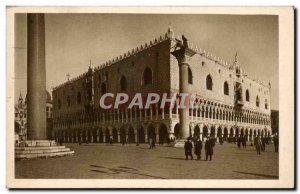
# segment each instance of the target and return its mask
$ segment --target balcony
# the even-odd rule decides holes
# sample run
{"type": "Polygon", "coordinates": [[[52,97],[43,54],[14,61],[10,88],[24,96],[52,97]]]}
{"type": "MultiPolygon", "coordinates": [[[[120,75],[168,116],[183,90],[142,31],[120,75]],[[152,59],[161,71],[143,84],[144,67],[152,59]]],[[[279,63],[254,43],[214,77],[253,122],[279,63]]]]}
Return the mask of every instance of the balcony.
{"type": "Polygon", "coordinates": [[[236,106],[239,106],[240,107],[244,105],[244,104],[243,100],[236,100],[235,104],[236,102],[236,106]]]}

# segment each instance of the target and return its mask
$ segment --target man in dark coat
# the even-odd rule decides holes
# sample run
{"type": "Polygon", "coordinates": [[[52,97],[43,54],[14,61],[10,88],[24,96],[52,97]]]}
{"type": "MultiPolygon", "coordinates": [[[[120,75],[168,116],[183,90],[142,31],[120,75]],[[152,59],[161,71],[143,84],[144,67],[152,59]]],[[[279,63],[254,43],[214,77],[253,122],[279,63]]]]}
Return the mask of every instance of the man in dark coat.
{"type": "Polygon", "coordinates": [[[152,141],[152,149],[155,148],[156,148],[155,142],[155,138],[153,138],[152,141]]]}
{"type": "Polygon", "coordinates": [[[190,156],[193,161],[193,159],[192,150],[193,146],[191,141],[190,138],[187,138],[187,142],[186,140],[184,147],[185,151],[186,160],[188,160],[188,156],[190,156]]]}
{"type": "Polygon", "coordinates": [[[246,144],[247,138],[245,135],[242,139],[242,144],[243,148],[246,148],[246,144]]]}
{"type": "Polygon", "coordinates": [[[198,136],[195,142],[195,152],[194,152],[197,157],[197,160],[200,160],[201,158],[202,143],[202,141],[201,141],[199,136],[198,136]]]}
{"type": "Polygon", "coordinates": [[[212,160],[213,150],[214,144],[213,139],[207,138],[206,142],[205,143],[206,158],[207,161],[208,159],[208,157],[210,157],[210,161],[212,160]]]}
{"type": "Polygon", "coordinates": [[[264,153],[265,149],[266,143],[266,138],[264,137],[261,138],[262,145],[262,149],[261,149],[264,153]]]}
{"type": "Polygon", "coordinates": [[[254,144],[256,148],[257,154],[260,155],[261,154],[261,150],[262,144],[261,140],[259,136],[258,136],[254,138],[254,144]]]}
{"type": "Polygon", "coordinates": [[[241,148],[241,137],[240,135],[237,139],[237,144],[238,148],[241,148]]]}

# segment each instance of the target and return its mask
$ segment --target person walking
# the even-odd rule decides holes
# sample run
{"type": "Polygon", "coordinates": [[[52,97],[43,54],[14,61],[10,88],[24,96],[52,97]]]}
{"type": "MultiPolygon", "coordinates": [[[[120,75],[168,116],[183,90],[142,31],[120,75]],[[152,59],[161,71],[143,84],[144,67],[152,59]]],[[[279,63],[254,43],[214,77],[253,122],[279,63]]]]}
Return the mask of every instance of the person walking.
{"type": "Polygon", "coordinates": [[[192,161],[193,159],[192,150],[193,146],[191,141],[190,138],[187,138],[187,141],[186,141],[184,146],[186,159],[187,161],[189,156],[190,156],[192,161]]]}
{"type": "Polygon", "coordinates": [[[152,141],[152,149],[155,148],[156,148],[156,143],[155,145],[156,141],[155,143],[155,138],[153,138],[152,141]]]}
{"type": "Polygon", "coordinates": [[[241,148],[241,137],[240,135],[237,139],[237,144],[238,148],[241,148]]]}
{"type": "Polygon", "coordinates": [[[212,159],[213,151],[214,144],[213,139],[211,139],[208,137],[205,143],[206,158],[207,161],[209,156],[211,162],[212,159]]]}
{"type": "Polygon", "coordinates": [[[202,143],[202,141],[201,141],[199,136],[198,136],[195,142],[195,152],[194,152],[197,157],[197,160],[200,160],[201,158],[202,143]]]}
{"type": "Polygon", "coordinates": [[[152,138],[150,136],[149,141],[149,149],[152,149],[152,138]]]}
{"type": "Polygon", "coordinates": [[[261,150],[262,144],[261,140],[259,136],[257,136],[256,138],[255,136],[254,143],[254,144],[256,148],[257,154],[260,155],[261,154],[261,150]]]}
{"type": "Polygon", "coordinates": [[[262,145],[262,149],[260,149],[264,152],[265,152],[266,142],[266,138],[264,137],[261,138],[262,145]]]}
{"type": "Polygon", "coordinates": [[[242,139],[242,144],[243,148],[246,148],[246,143],[247,139],[245,135],[242,139]]]}

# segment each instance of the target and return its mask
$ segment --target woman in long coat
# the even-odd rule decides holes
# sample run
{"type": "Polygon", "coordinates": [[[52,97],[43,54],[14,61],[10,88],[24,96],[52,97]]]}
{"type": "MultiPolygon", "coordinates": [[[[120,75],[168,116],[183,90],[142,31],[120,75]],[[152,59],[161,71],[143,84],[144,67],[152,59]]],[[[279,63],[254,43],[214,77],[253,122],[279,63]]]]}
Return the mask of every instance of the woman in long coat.
{"type": "Polygon", "coordinates": [[[202,143],[202,142],[198,136],[195,142],[195,151],[194,152],[197,157],[197,160],[200,160],[201,158],[202,143]]]}
{"type": "Polygon", "coordinates": [[[206,158],[207,161],[209,156],[210,157],[210,161],[212,160],[213,150],[214,143],[213,141],[215,140],[208,138],[205,143],[206,158]]]}
{"type": "Polygon", "coordinates": [[[261,150],[262,144],[260,137],[255,137],[254,142],[254,144],[256,148],[257,154],[260,155],[261,154],[261,150]]]}

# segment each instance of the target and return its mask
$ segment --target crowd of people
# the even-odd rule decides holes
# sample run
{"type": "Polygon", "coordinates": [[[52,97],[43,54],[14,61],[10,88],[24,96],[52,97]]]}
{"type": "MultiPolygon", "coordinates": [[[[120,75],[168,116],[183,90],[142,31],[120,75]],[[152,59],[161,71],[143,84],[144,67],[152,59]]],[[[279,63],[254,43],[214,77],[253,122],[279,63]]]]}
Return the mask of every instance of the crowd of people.
{"type": "MultiPolygon", "coordinates": [[[[199,136],[198,136],[194,138],[189,136],[185,142],[184,148],[186,159],[187,161],[189,158],[193,160],[193,147],[195,149],[194,153],[197,157],[197,161],[201,159],[201,152],[203,145],[201,140],[199,136]]],[[[275,152],[278,152],[279,141],[278,134],[274,134],[273,138],[269,137],[264,137],[256,136],[253,141],[258,155],[259,155],[266,150],[266,145],[269,145],[272,141],[274,145],[275,149],[275,152]]],[[[214,147],[216,143],[217,139],[211,137],[207,137],[205,141],[205,145],[204,146],[206,158],[205,157],[206,162],[207,160],[211,161],[214,151],[214,147]]],[[[245,136],[241,136],[237,137],[233,137],[226,139],[228,143],[236,143],[238,148],[246,148],[247,146],[247,137],[245,136]]],[[[225,142],[223,138],[219,138],[219,142],[221,145],[225,142]]],[[[251,141],[250,140],[251,144],[249,145],[253,146],[253,142],[251,141]]]]}

